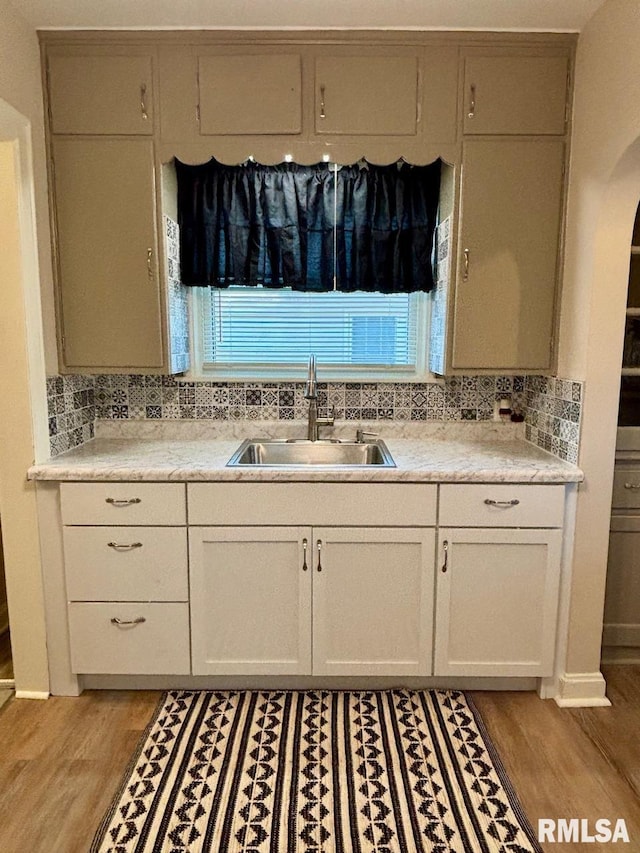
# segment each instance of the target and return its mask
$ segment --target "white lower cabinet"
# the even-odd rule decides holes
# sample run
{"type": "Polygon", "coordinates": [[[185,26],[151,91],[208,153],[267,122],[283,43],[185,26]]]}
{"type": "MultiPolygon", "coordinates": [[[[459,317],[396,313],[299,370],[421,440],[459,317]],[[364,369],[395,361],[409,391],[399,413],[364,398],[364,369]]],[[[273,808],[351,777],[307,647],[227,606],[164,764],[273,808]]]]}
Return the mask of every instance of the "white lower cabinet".
{"type": "Polygon", "coordinates": [[[561,529],[440,528],[439,535],[436,606],[435,653],[434,675],[493,676],[546,676],[552,674],[555,644],[562,536],[561,529]]]}
{"type": "Polygon", "coordinates": [[[301,527],[237,527],[190,528],[190,559],[192,671],[197,674],[425,675],[431,674],[434,534],[433,529],[301,527]]]}

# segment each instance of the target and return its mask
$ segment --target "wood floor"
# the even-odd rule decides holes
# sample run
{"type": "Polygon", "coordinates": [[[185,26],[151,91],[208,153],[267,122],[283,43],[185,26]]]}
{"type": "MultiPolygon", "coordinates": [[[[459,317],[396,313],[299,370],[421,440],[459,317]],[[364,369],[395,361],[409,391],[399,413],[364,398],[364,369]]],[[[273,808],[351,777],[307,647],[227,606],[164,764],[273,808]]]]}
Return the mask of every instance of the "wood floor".
{"type": "MultiPolygon", "coordinates": [[[[4,853],[87,853],[93,834],[117,787],[161,694],[153,692],[93,691],[76,698],[53,698],[45,702],[11,699],[0,711],[0,850],[4,853]]],[[[477,692],[472,694],[528,816],[535,828],[538,818],[624,818],[632,841],[624,849],[640,851],[640,666],[612,666],[605,669],[612,708],[561,710],[551,701],[540,701],[534,694],[477,692]]],[[[561,853],[618,849],[609,845],[549,844],[546,850],[561,853]]]]}

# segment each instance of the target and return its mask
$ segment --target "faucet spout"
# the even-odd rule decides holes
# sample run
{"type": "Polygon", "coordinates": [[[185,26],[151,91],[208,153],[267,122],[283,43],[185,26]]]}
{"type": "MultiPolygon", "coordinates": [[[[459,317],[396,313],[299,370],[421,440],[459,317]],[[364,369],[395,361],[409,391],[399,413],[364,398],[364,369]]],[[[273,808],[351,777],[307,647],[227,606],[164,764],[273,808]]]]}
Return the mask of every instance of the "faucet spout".
{"type": "Polygon", "coordinates": [[[304,395],[306,399],[312,400],[317,398],[316,360],[314,354],[310,354],[309,359],[307,380],[306,382],[304,395]]]}
{"type": "Polygon", "coordinates": [[[325,418],[318,417],[318,399],[315,354],[310,354],[307,379],[305,386],[304,396],[309,402],[307,436],[308,440],[316,442],[319,438],[319,426],[333,426],[334,422],[334,416],[332,408],[325,418]]]}

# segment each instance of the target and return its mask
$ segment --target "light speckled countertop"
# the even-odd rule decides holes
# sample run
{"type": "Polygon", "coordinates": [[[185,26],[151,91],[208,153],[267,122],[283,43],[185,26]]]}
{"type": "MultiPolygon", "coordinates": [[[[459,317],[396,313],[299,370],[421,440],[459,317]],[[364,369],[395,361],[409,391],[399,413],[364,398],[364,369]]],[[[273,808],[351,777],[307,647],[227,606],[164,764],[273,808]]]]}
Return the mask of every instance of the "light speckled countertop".
{"type": "Polygon", "coordinates": [[[96,438],[84,445],[31,468],[28,473],[29,479],[71,481],[313,481],[565,483],[582,481],[583,475],[579,467],[563,461],[522,439],[521,425],[479,424],[346,424],[332,432],[330,437],[353,438],[356,425],[375,432],[386,442],[396,464],[396,468],[362,467],[353,468],[287,467],[227,468],[227,463],[245,437],[304,437],[304,425],[263,422],[212,425],[147,422],[104,423],[98,426],[96,438]]]}

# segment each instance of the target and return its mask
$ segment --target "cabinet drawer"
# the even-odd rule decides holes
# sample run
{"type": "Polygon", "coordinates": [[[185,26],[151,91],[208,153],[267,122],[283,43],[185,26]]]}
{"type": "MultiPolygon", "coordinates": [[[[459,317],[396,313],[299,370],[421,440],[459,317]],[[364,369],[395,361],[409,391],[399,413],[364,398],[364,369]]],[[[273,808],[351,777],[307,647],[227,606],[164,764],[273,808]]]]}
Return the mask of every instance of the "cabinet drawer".
{"type": "Polygon", "coordinates": [[[112,482],[114,483],[63,483],[60,488],[62,517],[63,523],[69,525],[184,525],[186,521],[185,488],[183,484],[137,483],[112,482]]]}
{"type": "Polygon", "coordinates": [[[465,527],[561,527],[563,523],[564,501],[564,487],[560,485],[514,485],[470,484],[460,485],[448,484],[440,487],[440,526],[465,527]]]}
{"type": "Polygon", "coordinates": [[[188,601],[187,546],[186,528],[155,527],[66,527],[63,532],[68,600],[76,601],[188,601]]]}
{"type": "Polygon", "coordinates": [[[436,521],[437,486],[432,484],[395,483],[195,483],[188,485],[189,521],[191,525],[285,525],[434,526],[436,521]]]}
{"type": "Polygon", "coordinates": [[[614,473],[612,508],[617,509],[636,508],[640,508],[640,466],[622,468],[616,466],[614,473]]]}
{"type": "Polygon", "coordinates": [[[186,674],[190,673],[189,648],[189,628],[188,605],[180,603],[153,603],[139,604],[89,603],[77,602],[69,605],[69,622],[72,672],[79,673],[128,674],[186,674]],[[111,622],[116,618],[134,624],[120,625],[111,622]]]}

